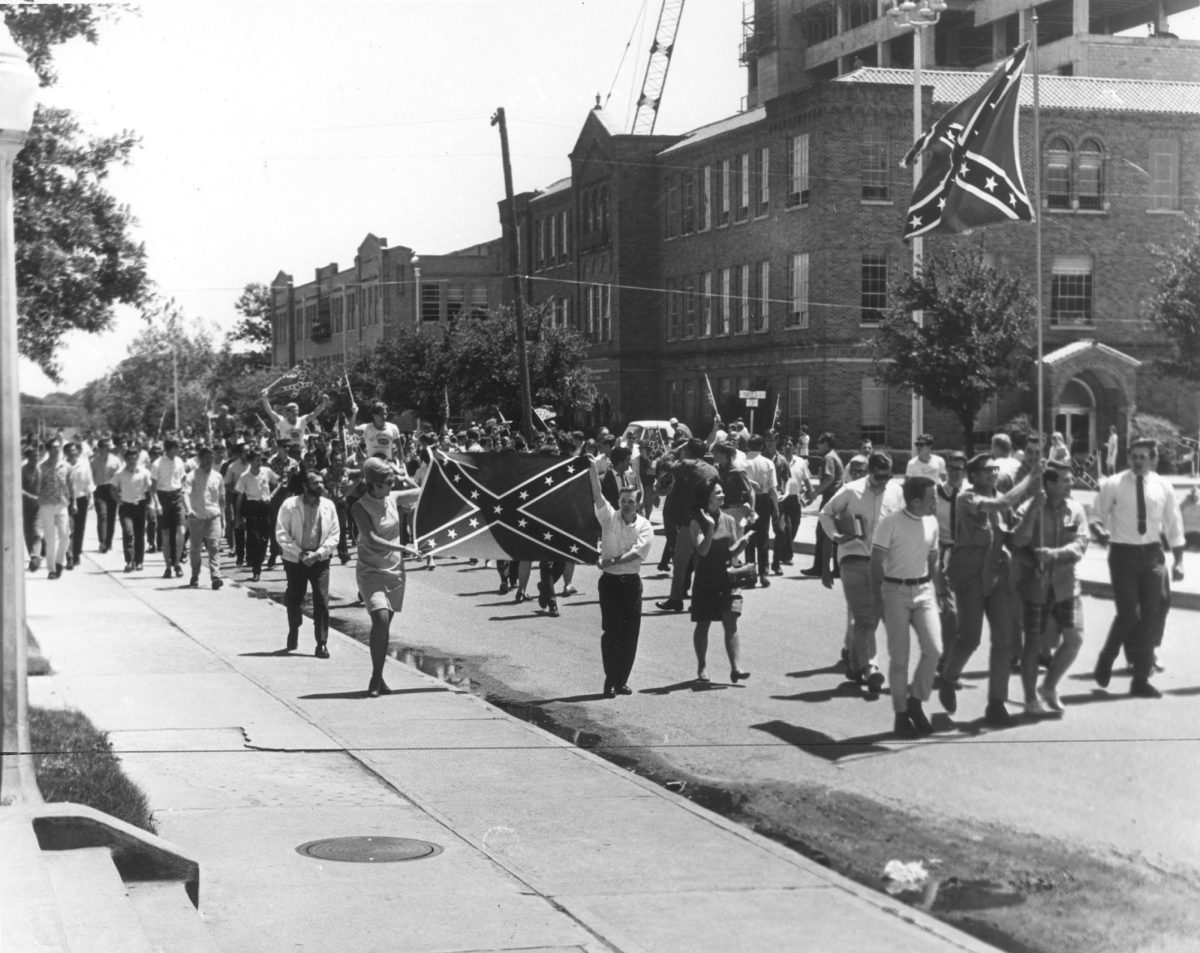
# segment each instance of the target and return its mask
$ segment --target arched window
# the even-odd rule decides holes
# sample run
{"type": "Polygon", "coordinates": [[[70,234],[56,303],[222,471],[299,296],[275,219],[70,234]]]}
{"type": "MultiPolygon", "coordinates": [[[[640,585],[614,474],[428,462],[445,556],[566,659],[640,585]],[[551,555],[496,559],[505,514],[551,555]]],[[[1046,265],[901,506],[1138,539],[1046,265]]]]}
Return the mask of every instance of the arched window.
{"type": "Polygon", "coordinates": [[[1077,202],[1080,209],[1104,209],[1103,154],[1101,145],[1095,139],[1086,139],[1081,145],[1077,156],[1075,184],[1077,202]]]}
{"type": "Polygon", "coordinates": [[[1067,209],[1072,208],[1072,153],[1070,144],[1063,137],[1055,137],[1047,143],[1045,157],[1045,184],[1044,189],[1046,206],[1050,208],[1067,209]]]}

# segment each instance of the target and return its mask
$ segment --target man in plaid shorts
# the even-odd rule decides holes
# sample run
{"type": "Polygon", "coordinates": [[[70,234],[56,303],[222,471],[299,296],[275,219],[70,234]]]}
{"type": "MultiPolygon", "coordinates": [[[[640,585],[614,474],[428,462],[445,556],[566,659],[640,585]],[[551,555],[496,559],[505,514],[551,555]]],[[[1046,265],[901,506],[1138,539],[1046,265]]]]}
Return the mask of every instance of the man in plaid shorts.
{"type": "Polygon", "coordinates": [[[1027,714],[1063,713],[1064,707],[1057,693],[1058,684],[1078,655],[1083,641],[1081,587],[1075,568],[1087,549],[1089,534],[1084,507],[1071,497],[1073,475],[1069,464],[1048,462],[1042,476],[1042,488],[1018,510],[1019,522],[1013,534],[1014,564],[1014,587],[1023,604],[1024,643],[1021,658],[1021,674],[1027,714]],[[1036,687],[1040,651],[1045,627],[1051,619],[1061,631],[1061,643],[1054,653],[1046,676],[1040,689],[1036,687]]]}

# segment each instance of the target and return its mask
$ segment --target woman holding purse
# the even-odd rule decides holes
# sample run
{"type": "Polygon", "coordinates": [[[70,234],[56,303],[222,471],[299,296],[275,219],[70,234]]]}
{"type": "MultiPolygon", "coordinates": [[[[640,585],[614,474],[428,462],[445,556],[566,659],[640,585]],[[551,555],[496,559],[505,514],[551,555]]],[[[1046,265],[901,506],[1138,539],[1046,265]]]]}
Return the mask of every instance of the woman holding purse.
{"type": "Polygon", "coordinates": [[[696,556],[692,593],[691,618],[695,625],[693,640],[697,661],[697,682],[704,684],[710,681],[706,669],[709,628],[712,622],[718,621],[723,625],[726,651],[731,665],[730,679],[734,684],[749,677],[750,672],[741,671],[739,641],[737,628],[742,609],[742,597],[730,576],[730,564],[743,550],[753,534],[752,530],[739,539],[737,523],[733,516],[722,511],[724,493],[717,480],[700,484],[696,490],[689,527],[696,556]]]}

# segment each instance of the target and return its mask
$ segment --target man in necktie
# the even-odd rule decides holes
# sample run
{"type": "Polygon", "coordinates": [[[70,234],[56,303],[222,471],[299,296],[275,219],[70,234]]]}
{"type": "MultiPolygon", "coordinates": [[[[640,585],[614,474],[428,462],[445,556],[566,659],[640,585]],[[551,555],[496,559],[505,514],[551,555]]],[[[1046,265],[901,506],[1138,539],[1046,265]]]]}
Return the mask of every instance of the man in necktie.
{"type": "Polygon", "coordinates": [[[1117,613],[1094,669],[1094,679],[1104,689],[1110,682],[1113,663],[1123,645],[1134,670],[1129,694],[1145,698],[1161,698],[1161,692],[1148,681],[1154,664],[1155,637],[1165,608],[1165,563],[1164,539],[1173,552],[1176,578],[1181,578],[1184,537],[1179,505],[1172,486],[1155,472],[1157,461],[1157,441],[1145,438],[1133,441],[1128,452],[1130,468],[1103,481],[1093,511],[1092,531],[1101,542],[1109,544],[1108,561],[1117,613]]]}

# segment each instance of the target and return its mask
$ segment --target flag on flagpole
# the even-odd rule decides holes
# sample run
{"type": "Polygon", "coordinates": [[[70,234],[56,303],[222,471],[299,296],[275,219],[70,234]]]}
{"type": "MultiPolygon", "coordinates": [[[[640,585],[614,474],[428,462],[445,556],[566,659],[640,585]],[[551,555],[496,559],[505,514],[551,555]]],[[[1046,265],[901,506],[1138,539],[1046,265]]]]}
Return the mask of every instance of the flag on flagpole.
{"type": "Polygon", "coordinates": [[[415,543],[423,555],[433,555],[452,548],[460,555],[525,561],[554,560],[595,563],[599,556],[599,525],[595,517],[586,459],[541,455],[434,453],[414,516],[415,543]]]}
{"type": "Polygon", "coordinates": [[[976,92],[947,112],[916,141],[902,162],[909,167],[919,154],[925,153],[925,167],[920,181],[911,196],[904,232],[905,240],[934,231],[954,233],[1003,222],[1033,219],[1033,211],[1020,168],[1018,124],[1020,84],[1029,43],[1021,45],[976,92]]]}
{"type": "Polygon", "coordinates": [[[711,405],[713,409],[714,415],[719,416],[720,412],[715,398],[707,372],[705,372],[705,379],[707,394],[711,405]]]}

